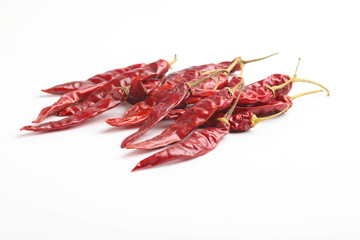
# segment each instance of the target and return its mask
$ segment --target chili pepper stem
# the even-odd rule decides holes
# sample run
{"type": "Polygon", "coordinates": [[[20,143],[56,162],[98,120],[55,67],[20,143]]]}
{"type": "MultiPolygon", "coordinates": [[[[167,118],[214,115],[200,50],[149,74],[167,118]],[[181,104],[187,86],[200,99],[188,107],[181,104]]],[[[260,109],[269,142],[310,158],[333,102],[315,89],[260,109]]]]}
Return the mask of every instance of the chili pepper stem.
{"type": "Polygon", "coordinates": [[[298,58],[298,62],[294,73],[293,76],[294,79],[298,78],[297,77],[297,71],[300,64],[301,58],[298,58]]]}
{"type": "Polygon", "coordinates": [[[295,78],[291,78],[290,80],[280,85],[274,86],[275,87],[265,86],[270,89],[274,94],[275,96],[275,91],[284,87],[292,82],[292,83],[297,82],[304,82],[313,84],[318,86],[322,88],[326,91],[328,96],[330,96],[330,92],[326,87],[321,84],[314,81],[308,80],[309,79],[295,78]]]}
{"type": "Polygon", "coordinates": [[[174,59],[170,62],[168,62],[170,66],[170,69],[172,69],[172,65],[178,60],[177,57],[176,53],[174,56],[174,59]]]}
{"type": "Polygon", "coordinates": [[[132,85],[129,85],[125,87],[117,87],[126,93],[127,96],[129,94],[130,86],[132,85]]]}
{"type": "MultiPolygon", "coordinates": [[[[241,91],[242,90],[243,84],[244,86],[243,73],[244,67],[244,63],[241,59],[241,58],[239,59],[241,71],[239,77],[241,80],[240,82],[231,89],[230,88],[230,92],[234,95],[235,91],[241,86],[241,91]]],[[[240,90],[240,94],[241,92],[240,90]]]]}
{"type": "Polygon", "coordinates": [[[218,80],[216,85],[213,90],[215,90],[219,87],[220,81],[220,75],[218,75],[218,80]]]}
{"type": "Polygon", "coordinates": [[[291,99],[292,100],[296,99],[296,98],[311,94],[325,91],[323,90],[318,90],[314,91],[311,91],[298,94],[290,97],[291,99]]]}
{"type": "Polygon", "coordinates": [[[260,122],[268,120],[278,116],[284,113],[289,109],[290,105],[288,103],[287,106],[285,109],[280,112],[273,115],[267,117],[259,118],[254,114],[251,119],[251,127],[254,127],[255,126],[260,122]]]}
{"type": "Polygon", "coordinates": [[[236,85],[239,87],[240,87],[237,98],[235,100],[232,106],[225,114],[223,118],[227,120],[227,122],[230,118],[237,104],[241,94],[243,86],[244,86],[244,79],[242,78],[241,82],[236,85]]]}
{"type": "Polygon", "coordinates": [[[203,82],[208,79],[214,76],[216,76],[221,73],[223,73],[227,74],[229,71],[226,69],[217,69],[219,70],[215,70],[214,73],[213,73],[198,80],[194,82],[188,83],[187,83],[190,87],[191,88],[192,88],[203,82]]]}
{"type": "Polygon", "coordinates": [[[277,52],[275,53],[274,53],[270,55],[260,58],[249,60],[244,60],[243,63],[246,64],[248,63],[260,61],[271,57],[280,53],[277,52]]]}

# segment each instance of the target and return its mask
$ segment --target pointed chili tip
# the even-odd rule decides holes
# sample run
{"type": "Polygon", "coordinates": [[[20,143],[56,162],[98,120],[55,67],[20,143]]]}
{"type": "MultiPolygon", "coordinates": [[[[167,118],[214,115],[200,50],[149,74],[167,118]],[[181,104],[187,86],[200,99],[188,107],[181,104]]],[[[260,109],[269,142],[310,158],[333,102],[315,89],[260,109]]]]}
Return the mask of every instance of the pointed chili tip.
{"type": "Polygon", "coordinates": [[[20,131],[25,130],[30,130],[31,126],[25,126],[21,128],[20,127],[20,131]]]}
{"type": "Polygon", "coordinates": [[[144,166],[141,162],[141,161],[138,163],[137,164],[131,171],[132,172],[145,169],[148,168],[152,167],[151,166],[150,164],[150,166],[146,164],[144,166]]]}
{"type": "Polygon", "coordinates": [[[139,169],[139,168],[140,167],[136,166],[130,171],[133,172],[139,169]]]}

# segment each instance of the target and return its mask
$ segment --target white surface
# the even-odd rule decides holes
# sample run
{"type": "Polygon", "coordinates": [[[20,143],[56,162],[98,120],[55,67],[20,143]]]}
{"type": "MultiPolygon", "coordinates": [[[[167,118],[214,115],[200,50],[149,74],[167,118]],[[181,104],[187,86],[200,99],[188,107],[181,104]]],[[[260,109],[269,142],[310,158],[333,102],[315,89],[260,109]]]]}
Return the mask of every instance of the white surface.
{"type": "MultiPolygon", "coordinates": [[[[0,23],[1,135],[2,145],[0,153],[0,240],[28,239],[360,239],[360,174],[360,158],[358,153],[359,117],[359,60],[358,7],[354,1],[100,1],[37,1],[1,0],[0,5],[0,23]],[[239,55],[246,59],[260,57],[277,51],[281,54],[266,61],[247,65],[244,76],[248,84],[276,72],[292,74],[299,56],[303,59],[297,76],[321,82],[331,90],[332,96],[327,98],[324,93],[309,96],[296,100],[292,109],[282,117],[260,124],[249,132],[228,135],[212,153],[188,162],[131,173],[136,163],[153,152],[124,150],[119,147],[122,140],[137,129],[114,129],[104,123],[105,119],[121,115],[129,105],[124,104],[80,126],[64,131],[42,134],[19,131],[20,127],[29,124],[43,107],[55,102],[58,97],[47,95],[39,90],[62,82],[83,79],[104,71],[139,62],[150,62],[162,58],[171,60],[175,52],[180,60],[174,65],[174,71],[193,65],[230,60],[239,55]]],[[[300,83],[294,85],[293,94],[319,88],[300,83]]],[[[171,122],[165,122],[147,136],[158,132],[171,122]]]]}

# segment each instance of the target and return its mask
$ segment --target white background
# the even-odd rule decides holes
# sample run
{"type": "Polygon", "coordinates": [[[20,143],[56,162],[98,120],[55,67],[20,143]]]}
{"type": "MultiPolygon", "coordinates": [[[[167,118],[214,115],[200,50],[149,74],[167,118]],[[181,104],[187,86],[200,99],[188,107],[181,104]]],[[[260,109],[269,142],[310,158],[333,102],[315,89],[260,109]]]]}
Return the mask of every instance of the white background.
{"type": "MultiPolygon", "coordinates": [[[[0,198],[0,239],[227,239],[360,239],[360,159],[358,151],[359,122],[359,17],[357,1],[123,1],[40,1],[0,0],[0,101],[1,105],[0,198]],[[105,119],[122,115],[130,105],[124,104],[80,126],[67,130],[42,134],[19,131],[20,127],[30,124],[42,108],[56,101],[58,97],[44,94],[40,90],[66,81],[81,80],[108,70],[140,62],[152,62],[161,58],[171,60],[176,52],[179,60],[174,66],[174,71],[193,65],[230,60],[240,55],[247,59],[264,56],[279,51],[277,56],[262,62],[247,65],[243,74],[247,83],[259,80],[273,73],[293,74],[299,56],[303,58],[297,76],[320,82],[331,90],[331,97],[322,92],[295,100],[293,108],[281,117],[260,124],[250,131],[226,136],[215,150],[205,156],[187,162],[130,173],[137,162],[154,152],[126,150],[119,147],[122,140],[137,129],[112,128],[105,123],[105,119]]],[[[299,83],[294,85],[292,94],[319,89],[315,86],[299,83]]],[[[145,137],[152,136],[171,123],[165,121],[145,137]]]]}

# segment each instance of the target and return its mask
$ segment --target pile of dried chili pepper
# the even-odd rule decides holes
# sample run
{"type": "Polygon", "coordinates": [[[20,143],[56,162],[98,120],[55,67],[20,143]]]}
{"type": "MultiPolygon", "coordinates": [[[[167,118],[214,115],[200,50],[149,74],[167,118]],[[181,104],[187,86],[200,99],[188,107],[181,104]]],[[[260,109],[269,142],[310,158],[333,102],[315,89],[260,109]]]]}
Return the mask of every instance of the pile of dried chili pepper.
{"type": "Polygon", "coordinates": [[[51,105],[42,109],[34,122],[40,124],[24,126],[19,130],[25,130],[39,132],[48,132],[73,127],[110,109],[125,101],[133,105],[125,113],[123,117],[112,118],[105,121],[110,125],[117,127],[133,125],[139,125],[139,129],[122,141],[121,147],[129,149],[151,149],[168,147],[139,162],[133,171],[175,161],[179,162],[201,156],[214,149],[222,138],[230,132],[241,132],[246,131],[255,126],[259,122],[273,118],[289,110],[293,105],[293,100],[301,96],[319,92],[325,90],[330,95],[329,90],[319,83],[297,77],[298,62],[293,78],[285,74],[273,74],[259,81],[245,85],[243,75],[245,64],[260,61],[275,55],[273,54],[265,57],[246,61],[238,57],[231,61],[226,61],[216,64],[208,64],[190,67],[167,74],[172,65],[177,61],[176,56],[172,63],[162,59],[148,64],[140,63],[98,74],[84,81],[74,81],[57,85],[41,91],[51,94],[61,95],[58,101],[51,105]],[[175,119],[173,123],[157,136],[141,142],[135,141],[164,119],[175,119]],[[314,84],[324,89],[288,96],[295,82],[302,82],[314,84]],[[63,117],[59,120],[41,123],[44,119],[52,115],[63,117]]]}

